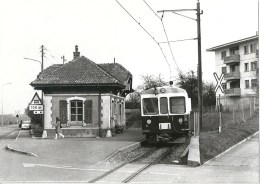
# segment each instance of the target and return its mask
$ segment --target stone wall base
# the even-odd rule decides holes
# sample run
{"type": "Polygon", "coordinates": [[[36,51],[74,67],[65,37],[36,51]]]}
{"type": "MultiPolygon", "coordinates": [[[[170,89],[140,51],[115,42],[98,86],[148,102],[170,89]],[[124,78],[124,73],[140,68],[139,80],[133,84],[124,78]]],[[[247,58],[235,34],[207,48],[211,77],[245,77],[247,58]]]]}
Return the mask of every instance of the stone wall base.
{"type": "MultiPolygon", "coordinates": [[[[81,128],[83,129],[75,128],[62,128],[62,133],[65,137],[80,137],[93,138],[100,137],[99,134],[99,129],[87,129],[81,128]]],[[[45,130],[47,133],[47,138],[54,138],[55,136],[55,129],[45,129],[45,130]]],[[[107,130],[101,129],[101,137],[105,137],[106,131],[107,130]]]]}

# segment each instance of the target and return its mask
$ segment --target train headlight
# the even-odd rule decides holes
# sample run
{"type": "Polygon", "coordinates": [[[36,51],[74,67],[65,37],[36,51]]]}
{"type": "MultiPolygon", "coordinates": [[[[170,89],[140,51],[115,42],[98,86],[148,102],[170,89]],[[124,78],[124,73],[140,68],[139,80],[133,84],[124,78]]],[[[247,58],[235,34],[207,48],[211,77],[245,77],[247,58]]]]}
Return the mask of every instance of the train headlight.
{"type": "Polygon", "coordinates": [[[149,118],[147,121],[147,124],[151,124],[151,120],[149,118]]]}
{"type": "Polygon", "coordinates": [[[181,118],[179,118],[178,121],[181,125],[183,121],[183,119],[181,118]]]}

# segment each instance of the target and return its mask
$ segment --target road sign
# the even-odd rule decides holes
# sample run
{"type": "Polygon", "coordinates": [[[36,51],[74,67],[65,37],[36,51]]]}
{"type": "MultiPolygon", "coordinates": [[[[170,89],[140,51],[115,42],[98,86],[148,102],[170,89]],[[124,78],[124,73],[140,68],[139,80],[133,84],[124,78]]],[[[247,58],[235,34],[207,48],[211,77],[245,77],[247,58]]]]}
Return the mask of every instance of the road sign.
{"type": "Polygon", "coordinates": [[[43,114],[43,111],[33,111],[35,115],[36,114],[43,114]]]}
{"type": "Polygon", "coordinates": [[[37,91],[31,101],[30,105],[42,105],[41,99],[40,98],[37,93],[37,91]]]}
{"type": "Polygon", "coordinates": [[[217,82],[217,84],[215,88],[215,92],[219,91],[217,90],[220,89],[223,94],[224,92],[224,91],[221,84],[222,80],[223,80],[224,74],[221,74],[219,78],[217,74],[217,73],[214,72],[213,74],[217,82]]]}
{"type": "Polygon", "coordinates": [[[29,110],[41,110],[42,112],[43,109],[43,105],[29,105],[29,110]]]}

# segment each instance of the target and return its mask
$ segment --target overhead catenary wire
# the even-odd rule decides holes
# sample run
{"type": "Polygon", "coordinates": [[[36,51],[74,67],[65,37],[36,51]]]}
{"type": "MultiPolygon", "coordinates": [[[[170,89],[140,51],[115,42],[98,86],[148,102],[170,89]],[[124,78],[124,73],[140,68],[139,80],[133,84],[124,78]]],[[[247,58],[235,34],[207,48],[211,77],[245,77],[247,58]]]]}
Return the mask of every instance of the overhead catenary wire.
{"type": "Polygon", "coordinates": [[[162,25],[167,41],[171,54],[173,60],[176,66],[179,73],[182,74],[182,73],[177,63],[173,54],[173,52],[171,47],[170,42],[168,38],[167,32],[166,31],[165,26],[162,19],[163,19],[163,15],[162,17],[158,17],[160,16],[151,8],[151,6],[144,0],[143,1],[148,7],[156,16],[160,21],[161,21],[162,25]]]}
{"type": "Polygon", "coordinates": [[[170,77],[172,74],[171,68],[169,62],[166,57],[165,53],[164,53],[162,48],[157,40],[143,27],[140,22],[137,21],[124,6],[117,0],[116,1],[120,6],[133,20],[147,33],[153,40],[158,46],[160,49],[164,57],[165,61],[166,61],[170,72],[170,77]]]}
{"type": "MultiPolygon", "coordinates": [[[[61,58],[62,60],[64,56],[61,55],[56,53],[55,55],[59,56],[58,57],[54,56],[54,53],[45,47],[43,48],[48,52],[48,56],[49,55],[53,58],[51,59],[58,60],[61,58]]],[[[55,62],[51,61],[51,63],[55,64],[55,62]]],[[[62,62],[63,64],[63,59],[62,62]]],[[[46,54],[47,54],[47,53],[46,52],[46,54]]],[[[50,59],[50,58],[49,57],[49,59],[50,59]]]]}

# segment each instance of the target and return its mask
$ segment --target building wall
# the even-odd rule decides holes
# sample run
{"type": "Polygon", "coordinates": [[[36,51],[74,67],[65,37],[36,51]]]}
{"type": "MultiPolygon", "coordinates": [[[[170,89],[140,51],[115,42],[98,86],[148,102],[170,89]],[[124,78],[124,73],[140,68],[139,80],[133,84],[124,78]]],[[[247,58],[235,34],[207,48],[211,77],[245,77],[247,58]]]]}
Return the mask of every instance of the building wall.
{"type": "MultiPolygon", "coordinates": [[[[256,58],[256,53],[250,53],[250,44],[257,43],[257,48],[259,47],[256,39],[254,40],[248,41],[238,44],[239,46],[240,64],[239,62],[240,80],[241,97],[242,96],[253,95],[255,94],[255,90],[251,89],[251,81],[252,79],[256,79],[256,76],[255,71],[251,71],[251,63],[255,61],[258,61],[258,58],[256,58]],[[245,46],[248,45],[249,47],[249,52],[248,54],[244,54],[244,46],[245,46]],[[245,63],[248,63],[249,71],[245,73],[245,63]],[[245,80],[249,80],[249,88],[246,88],[245,84],[245,80]]],[[[230,73],[230,65],[228,65],[224,64],[224,60],[221,59],[221,52],[226,50],[227,56],[230,56],[230,52],[229,50],[230,46],[215,51],[215,70],[219,77],[220,76],[222,72],[222,67],[226,67],[227,73],[230,73]]],[[[230,87],[230,81],[226,81],[224,78],[222,82],[227,84],[227,89],[231,88],[230,87]]],[[[216,92],[216,97],[220,96],[218,95],[225,96],[220,91],[219,89],[217,93],[216,92]]]]}
{"type": "Polygon", "coordinates": [[[52,123],[51,125],[52,121],[52,96],[44,96],[43,100],[44,104],[44,128],[52,128],[52,123]]]}
{"type": "MultiPolygon", "coordinates": [[[[54,131],[54,126],[56,117],[60,117],[60,101],[63,100],[73,99],[92,100],[92,123],[87,123],[80,126],[74,126],[69,124],[70,117],[68,117],[68,124],[62,124],[63,132],[68,133],[64,136],[73,137],[91,137],[100,136],[100,134],[105,135],[107,129],[115,130],[115,125],[121,125],[125,128],[125,109],[124,111],[125,105],[124,98],[116,95],[110,94],[102,94],[100,102],[100,114],[99,111],[99,94],[75,94],[77,95],[69,94],[48,94],[44,96],[44,129],[47,129],[49,135],[54,136],[55,132],[54,131]],[[100,128],[99,125],[99,117],[100,119],[100,128]]],[[[70,111],[69,107],[66,112],[70,111]]]]}
{"type": "Polygon", "coordinates": [[[101,112],[102,116],[101,114],[102,129],[107,129],[111,128],[111,124],[110,123],[111,119],[110,112],[111,111],[110,106],[111,106],[110,99],[111,98],[110,95],[102,95],[101,100],[101,112]]]}

